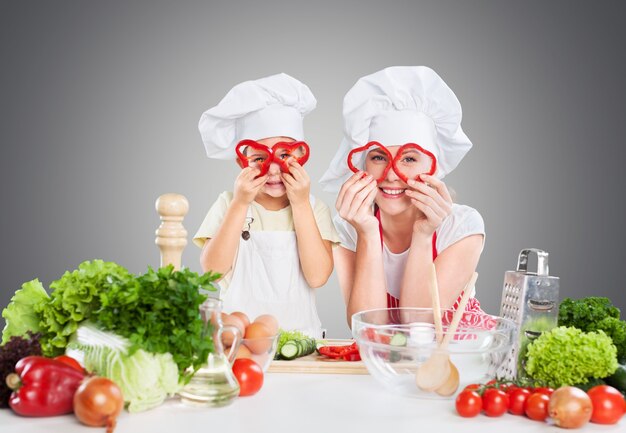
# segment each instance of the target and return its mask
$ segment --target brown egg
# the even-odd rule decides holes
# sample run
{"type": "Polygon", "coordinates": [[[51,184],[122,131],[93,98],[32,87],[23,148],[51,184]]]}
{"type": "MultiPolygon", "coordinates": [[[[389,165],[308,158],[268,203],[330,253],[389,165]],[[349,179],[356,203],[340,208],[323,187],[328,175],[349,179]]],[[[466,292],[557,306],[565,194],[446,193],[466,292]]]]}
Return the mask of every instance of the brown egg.
{"type": "Polygon", "coordinates": [[[244,339],[244,344],[249,348],[252,353],[258,354],[266,352],[271,348],[273,334],[263,323],[253,322],[246,329],[244,339]]]}
{"type": "Polygon", "coordinates": [[[272,335],[274,335],[278,332],[279,326],[278,320],[273,316],[269,314],[263,314],[265,315],[258,316],[254,321],[254,323],[261,323],[265,325],[270,331],[272,335]]]}
{"type": "MultiPolygon", "coordinates": [[[[222,313],[222,322],[223,326],[233,326],[237,328],[243,337],[245,331],[245,327],[243,323],[237,316],[229,315],[225,313],[222,313]]],[[[234,333],[225,329],[222,334],[222,342],[226,347],[231,346],[235,337],[234,333]]]]}
{"type": "Polygon", "coordinates": [[[245,313],[238,311],[236,311],[231,313],[231,316],[235,316],[239,318],[244,325],[244,329],[245,328],[250,324],[250,321],[248,317],[245,313]]]}
{"type": "Polygon", "coordinates": [[[240,345],[236,355],[235,359],[246,358],[251,359],[252,355],[248,347],[242,344],[243,345],[240,345]]]}

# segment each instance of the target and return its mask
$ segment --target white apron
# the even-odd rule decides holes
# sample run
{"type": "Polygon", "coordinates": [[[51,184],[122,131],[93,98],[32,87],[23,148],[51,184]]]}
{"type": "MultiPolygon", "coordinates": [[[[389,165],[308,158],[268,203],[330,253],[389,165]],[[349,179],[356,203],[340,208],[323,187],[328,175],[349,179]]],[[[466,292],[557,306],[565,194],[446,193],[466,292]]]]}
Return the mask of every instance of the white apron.
{"type": "MultiPolygon", "coordinates": [[[[246,313],[251,321],[261,314],[271,314],[277,318],[280,327],[285,330],[298,330],[314,338],[322,338],[322,330],[316,307],[314,290],[309,287],[300,268],[295,231],[252,231],[248,240],[240,238],[238,251],[230,284],[223,296],[223,312],[241,311],[246,313]]],[[[248,217],[252,212],[248,210],[248,217]]]]}

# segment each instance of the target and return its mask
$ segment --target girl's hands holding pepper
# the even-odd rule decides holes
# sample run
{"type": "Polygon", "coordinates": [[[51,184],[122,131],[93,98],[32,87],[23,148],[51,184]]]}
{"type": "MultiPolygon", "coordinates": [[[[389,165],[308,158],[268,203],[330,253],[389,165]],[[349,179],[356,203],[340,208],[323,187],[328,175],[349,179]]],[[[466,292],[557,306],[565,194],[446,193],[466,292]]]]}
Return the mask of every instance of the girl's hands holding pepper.
{"type": "Polygon", "coordinates": [[[236,178],[234,188],[233,200],[247,206],[254,200],[261,189],[266,182],[268,177],[267,175],[262,176],[257,178],[260,172],[258,168],[252,167],[245,167],[236,178]]]}
{"type": "Polygon", "coordinates": [[[430,237],[441,224],[444,219],[452,212],[452,199],[448,190],[444,182],[432,176],[426,175],[420,175],[421,182],[414,180],[409,180],[408,184],[410,188],[404,192],[410,198],[412,203],[417,209],[421,211],[413,226],[413,230],[414,234],[419,234],[430,237]]]}
{"type": "Polygon", "coordinates": [[[349,178],[343,185],[338,195],[336,203],[336,208],[340,216],[354,227],[359,232],[364,233],[371,230],[378,230],[378,221],[372,211],[371,207],[378,191],[376,180],[372,176],[361,171],[359,171],[349,178]]]}
{"type": "Polygon", "coordinates": [[[310,185],[310,179],[307,173],[301,165],[297,161],[295,158],[291,158],[288,164],[289,168],[289,173],[281,173],[281,178],[286,189],[288,199],[292,206],[304,203],[309,203],[310,185]]]}

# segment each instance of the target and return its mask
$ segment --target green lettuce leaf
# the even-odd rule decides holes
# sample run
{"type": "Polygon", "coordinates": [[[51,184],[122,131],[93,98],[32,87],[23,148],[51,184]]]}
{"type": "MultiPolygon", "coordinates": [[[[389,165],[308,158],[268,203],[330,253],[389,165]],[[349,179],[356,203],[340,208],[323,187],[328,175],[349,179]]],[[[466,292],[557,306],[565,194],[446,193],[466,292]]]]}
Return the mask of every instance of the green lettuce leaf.
{"type": "Polygon", "coordinates": [[[28,330],[34,333],[42,331],[40,323],[43,315],[38,311],[40,306],[45,304],[50,298],[38,278],[23,284],[21,289],[16,291],[9,304],[2,312],[2,316],[5,320],[6,324],[2,334],[2,344],[6,344],[12,336],[25,336],[28,330]]]}

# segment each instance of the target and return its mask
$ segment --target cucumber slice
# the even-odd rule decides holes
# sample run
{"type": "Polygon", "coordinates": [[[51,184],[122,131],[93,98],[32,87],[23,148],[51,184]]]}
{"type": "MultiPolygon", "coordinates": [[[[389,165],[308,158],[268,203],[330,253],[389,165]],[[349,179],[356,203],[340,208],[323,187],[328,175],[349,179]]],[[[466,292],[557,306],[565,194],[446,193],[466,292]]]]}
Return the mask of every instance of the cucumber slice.
{"type": "Polygon", "coordinates": [[[405,334],[403,333],[397,333],[392,336],[392,337],[390,341],[390,345],[394,346],[403,347],[407,345],[407,338],[405,334]]]}
{"type": "Polygon", "coordinates": [[[297,345],[296,342],[292,341],[287,341],[282,347],[280,353],[283,358],[288,360],[295,359],[298,355],[299,350],[297,345]]]}

